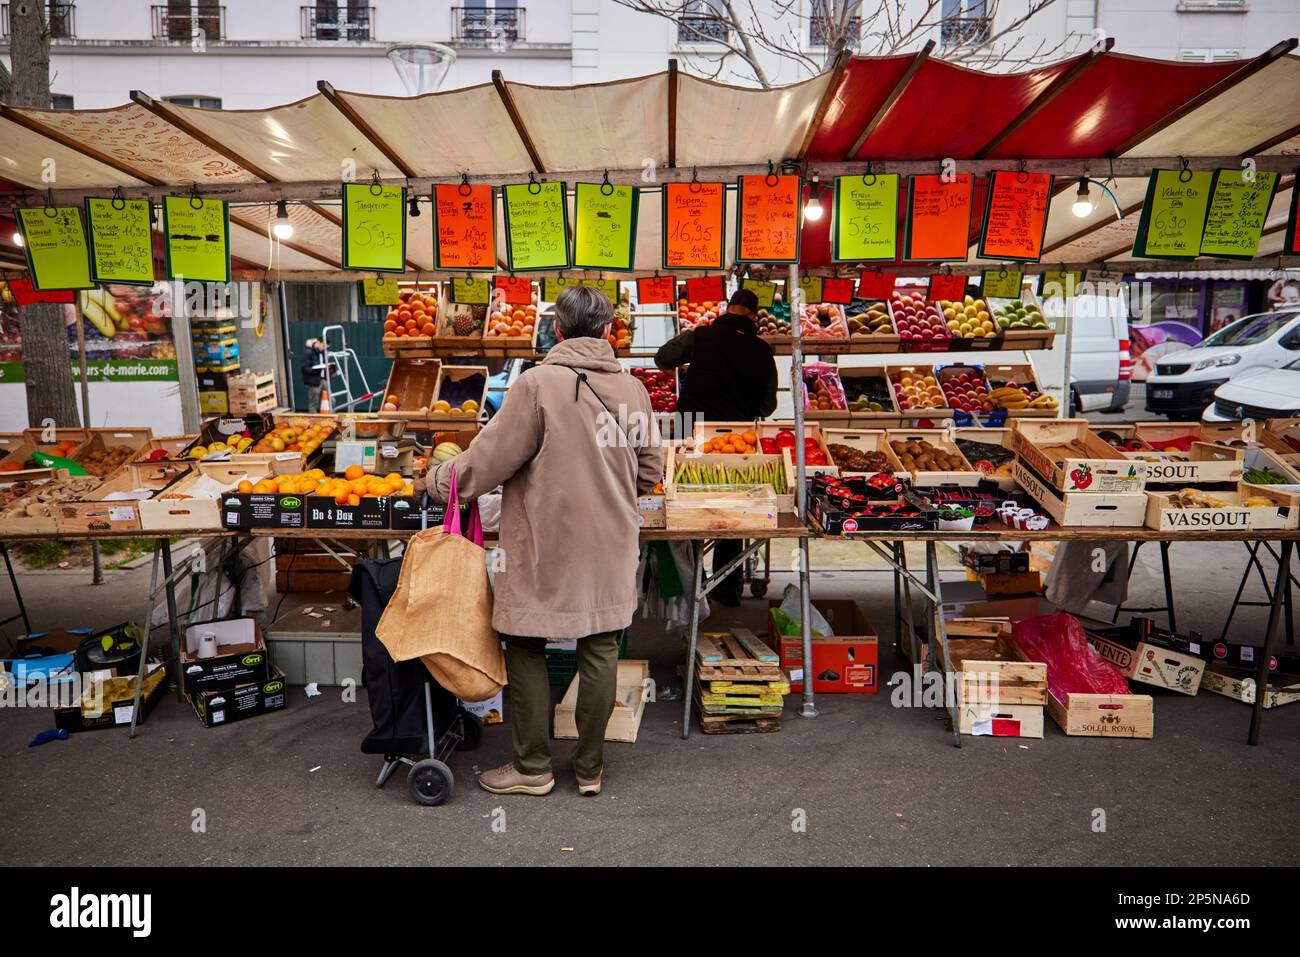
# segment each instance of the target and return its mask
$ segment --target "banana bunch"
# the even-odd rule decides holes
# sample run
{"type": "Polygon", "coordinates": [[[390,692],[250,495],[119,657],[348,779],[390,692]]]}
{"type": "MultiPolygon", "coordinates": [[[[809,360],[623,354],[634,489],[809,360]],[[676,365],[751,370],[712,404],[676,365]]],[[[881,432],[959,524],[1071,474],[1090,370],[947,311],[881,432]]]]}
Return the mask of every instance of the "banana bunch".
{"type": "Polygon", "coordinates": [[[992,408],[1015,409],[1029,408],[1030,399],[1024,391],[1016,387],[1010,386],[1005,386],[992,390],[987,394],[986,399],[992,408]]]}
{"type": "Polygon", "coordinates": [[[113,338],[119,330],[127,328],[128,320],[126,316],[119,308],[116,300],[111,293],[103,289],[83,290],[81,298],[81,310],[84,317],[106,338],[113,338]]]}
{"type": "Polygon", "coordinates": [[[1228,502],[1195,488],[1185,487],[1169,497],[1172,505],[1182,508],[1228,508],[1228,502]]]}

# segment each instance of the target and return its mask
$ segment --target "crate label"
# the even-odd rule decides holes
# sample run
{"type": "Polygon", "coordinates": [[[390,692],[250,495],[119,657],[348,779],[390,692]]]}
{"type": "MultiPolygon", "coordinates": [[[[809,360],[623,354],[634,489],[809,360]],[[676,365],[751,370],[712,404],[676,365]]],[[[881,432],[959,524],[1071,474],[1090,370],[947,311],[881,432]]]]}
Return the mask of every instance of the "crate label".
{"type": "Polygon", "coordinates": [[[296,452],[280,452],[275,454],[275,461],[284,461],[293,460],[299,457],[300,453],[296,452]]]}
{"type": "Polygon", "coordinates": [[[127,705],[114,705],[114,721],[115,725],[127,725],[131,722],[134,712],[134,703],[127,705]]]}
{"type": "Polygon", "coordinates": [[[1250,509],[1242,507],[1216,508],[1193,508],[1189,509],[1168,507],[1161,510],[1161,529],[1167,530],[1214,529],[1247,529],[1252,527],[1252,512],[1261,511],[1277,513],[1274,509],[1250,509]]]}
{"type": "Polygon", "coordinates": [[[113,522],[128,522],[133,520],[135,516],[135,511],[134,506],[117,506],[109,508],[109,520],[113,522]]]}

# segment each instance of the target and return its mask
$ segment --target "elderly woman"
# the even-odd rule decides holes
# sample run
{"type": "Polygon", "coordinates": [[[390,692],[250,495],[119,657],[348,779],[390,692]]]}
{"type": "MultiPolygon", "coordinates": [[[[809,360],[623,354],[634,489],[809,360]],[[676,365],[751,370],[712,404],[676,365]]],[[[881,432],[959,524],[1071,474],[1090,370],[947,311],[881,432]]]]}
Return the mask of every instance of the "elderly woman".
{"type": "Polygon", "coordinates": [[[579,688],[576,712],[578,739],[572,762],[580,795],[601,793],[604,735],[616,693],[618,634],[630,624],[637,604],[638,518],[636,495],[649,491],[661,479],[662,457],[647,391],[635,378],[624,373],[607,339],[613,307],[606,295],[586,285],[566,289],[555,304],[557,343],[542,363],[520,376],[500,410],[462,455],[442,464],[425,479],[431,497],[446,502],[453,465],[461,496],[473,498],[503,486],[500,539],[504,557],[495,575],[493,625],[504,639],[512,709],[513,761],[481,775],[478,783],[491,793],[545,795],[555,787],[548,736],[551,701],[545,658],[546,642],[576,639],[579,688]]]}

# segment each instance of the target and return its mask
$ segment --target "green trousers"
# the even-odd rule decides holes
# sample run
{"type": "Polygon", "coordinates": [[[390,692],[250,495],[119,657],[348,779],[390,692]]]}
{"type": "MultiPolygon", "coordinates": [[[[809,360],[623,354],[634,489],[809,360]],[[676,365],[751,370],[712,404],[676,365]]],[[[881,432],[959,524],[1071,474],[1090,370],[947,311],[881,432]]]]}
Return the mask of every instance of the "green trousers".
{"type": "MultiPolygon", "coordinates": [[[[542,774],[551,771],[550,724],[553,711],[545,657],[546,639],[533,637],[504,636],[506,643],[506,663],[510,694],[511,723],[516,769],[527,774],[542,774]]],[[[576,652],[579,684],[576,706],[577,744],[572,761],[574,772],[585,779],[598,778],[602,772],[604,735],[616,699],[619,632],[609,632],[578,639],[576,652]]]]}

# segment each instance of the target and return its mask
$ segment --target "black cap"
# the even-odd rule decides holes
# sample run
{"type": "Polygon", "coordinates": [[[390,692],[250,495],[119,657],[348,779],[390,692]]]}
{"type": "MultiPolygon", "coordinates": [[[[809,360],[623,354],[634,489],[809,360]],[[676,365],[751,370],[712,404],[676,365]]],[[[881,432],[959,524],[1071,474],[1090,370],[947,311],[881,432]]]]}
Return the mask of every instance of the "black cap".
{"type": "Polygon", "coordinates": [[[744,308],[756,313],[759,307],[759,303],[757,295],[751,290],[742,288],[736,291],[730,298],[729,303],[730,305],[744,308]]]}

